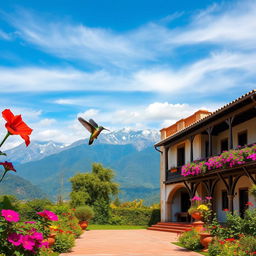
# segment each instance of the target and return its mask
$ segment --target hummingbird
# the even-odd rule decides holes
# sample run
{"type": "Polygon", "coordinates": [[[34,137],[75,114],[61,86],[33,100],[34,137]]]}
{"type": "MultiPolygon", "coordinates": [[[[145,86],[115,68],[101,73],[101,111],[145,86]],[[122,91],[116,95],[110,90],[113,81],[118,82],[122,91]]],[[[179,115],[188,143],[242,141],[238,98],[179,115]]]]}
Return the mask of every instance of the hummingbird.
{"type": "Polygon", "coordinates": [[[89,119],[89,122],[85,120],[81,117],[78,117],[78,119],[80,122],[91,134],[89,141],[89,145],[91,145],[93,143],[94,139],[98,139],[97,138],[101,132],[102,130],[106,130],[110,131],[102,126],[98,126],[98,125],[93,119],[89,119]]]}

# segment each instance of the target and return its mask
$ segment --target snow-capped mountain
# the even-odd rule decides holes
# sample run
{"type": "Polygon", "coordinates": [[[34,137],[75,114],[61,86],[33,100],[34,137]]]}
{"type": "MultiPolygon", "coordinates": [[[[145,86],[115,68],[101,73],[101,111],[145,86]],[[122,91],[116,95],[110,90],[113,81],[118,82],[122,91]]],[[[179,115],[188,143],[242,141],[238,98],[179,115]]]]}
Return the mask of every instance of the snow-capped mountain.
{"type": "MultiPolygon", "coordinates": [[[[8,161],[19,163],[24,163],[32,161],[36,161],[42,159],[47,156],[58,153],[65,150],[76,147],[82,144],[88,144],[87,140],[80,140],[75,142],[68,146],[64,144],[51,141],[43,141],[45,142],[37,141],[31,141],[30,145],[27,148],[24,143],[5,152],[9,158],[1,157],[0,156],[0,160],[8,159],[8,161]]],[[[159,132],[156,130],[134,130],[126,128],[117,131],[109,132],[102,132],[98,138],[94,143],[107,144],[121,145],[132,144],[139,151],[140,151],[147,147],[151,146],[159,140],[160,138],[159,132]]]]}
{"type": "Polygon", "coordinates": [[[102,132],[98,139],[100,143],[105,144],[113,144],[122,145],[131,144],[135,146],[138,151],[140,151],[147,147],[151,146],[155,143],[160,140],[160,135],[159,131],[151,129],[143,130],[134,130],[127,128],[125,128],[120,130],[111,132],[110,133],[104,132],[102,132]]]}
{"type": "MultiPolygon", "coordinates": [[[[4,152],[6,153],[8,157],[8,161],[22,163],[39,160],[45,157],[59,152],[65,149],[66,146],[64,144],[55,142],[53,141],[31,141],[30,145],[27,148],[24,143],[23,143],[18,146],[13,148],[6,151],[4,152]]],[[[1,157],[2,160],[6,159],[4,158],[6,157],[1,157]]]]}

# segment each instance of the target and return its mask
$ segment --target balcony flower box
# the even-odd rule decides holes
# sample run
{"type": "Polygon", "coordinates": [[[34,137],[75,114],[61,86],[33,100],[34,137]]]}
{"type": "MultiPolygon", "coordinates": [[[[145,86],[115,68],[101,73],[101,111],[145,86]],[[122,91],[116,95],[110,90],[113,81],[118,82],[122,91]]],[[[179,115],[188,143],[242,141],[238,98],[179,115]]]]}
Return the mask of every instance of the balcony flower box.
{"type": "Polygon", "coordinates": [[[176,168],[171,168],[170,171],[171,173],[175,173],[179,170],[176,168]]]}

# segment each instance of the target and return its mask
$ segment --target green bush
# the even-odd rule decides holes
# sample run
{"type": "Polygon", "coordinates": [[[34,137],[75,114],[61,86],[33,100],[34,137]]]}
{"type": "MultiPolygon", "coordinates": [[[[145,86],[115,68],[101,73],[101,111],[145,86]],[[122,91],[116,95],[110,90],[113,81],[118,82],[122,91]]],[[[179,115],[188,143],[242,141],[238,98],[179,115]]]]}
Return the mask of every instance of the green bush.
{"type": "Polygon", "coordinates": [[[200,236],[195,230],[191,230],[191,231],[184,232],[179,238],[179,242],[186,248],[190,250],[197,250],[202,248],[202,246],[200,242],[200,236]]]}
{"type": "Polygon", "coordinates": [[[254,236],[245,236],[241,238],[239,244],[240,242],[240,249],[244,251],[247,251],[251,253],[256,252],[256,237],[254,236]]]}
{"type": "Polygon", "coordinates": [[[57,233],[55,240],[56,238],[56,240],[52,248],[53,248],[54,251],[61,253],[68,252],[73,247],[75,243],[75,239],[74,235],[70,234],[62,233],[57,233]]]}
{"type": "Polygon", "coordinates": [[[243,225],[242,232],[247,235],[249,235],[256,236],[256,208],[252,209],[250,209],[246,210],[245,215],[243,221],[243,225]]]}
{"type": "Polygon", "coordinates": [[[214,240],[213,242],[209,244],[208,251],[209,255],[212,256],[216,256],[220,255],[221,251],[222,251],[222,247],[220,243],[218,241],[214,240]]]}
{"type": "Polygon", "coordinates": [[[123,218],[120,216],[112,216],[109,222],[109,224],[114,225],[124,225],[125,223],[124,218],[123,218]]]}
{"type": "Polygon", "coordinates": [[[94,203],[93,207],[93,211],[94,209],[95,215],[93,221],[93,223],[98,224],[105,224],[109,223],[110,219],[111,219],[110,210],[109,202],[108,202],[104,200],[98,200],[94,203]]]}
{"type": "Polygon", "coordinates": [[[36,212],[40,212],[46,209],[47,210],[51,210],[51,208],[53,205],[53,204],[50,200],[46,199],[33,199],[35,200],[27,201],[29,202],[19,204],[19,212],[22,217],[23,220],[36,220],[39,218],[36,212]]]}
{"type": "Polygon", "coordinates": [[[76,207],[75,214],[76,218],[80,221],[88,221],[94,217],[94,212],[92,208],[88,206],[81,206],[77,208],[76,207]]]}
{"type": "Polygon", "coordinates": [[[122,220],[121,224],[130,225],[138,225],[145,226],[154,224],[160,221],[160,210],[158,209],[154,209],[134,208],[112,208],[111,213],[112,219],[117,219],[118,216],[120,221],[122,220]]]}
{"type": "Polygon", "coordinates": [[[250,194],[254,196],[256,200],[256,184],[254,184],[254,186],[253,184],[249,190],[250,194]]]}

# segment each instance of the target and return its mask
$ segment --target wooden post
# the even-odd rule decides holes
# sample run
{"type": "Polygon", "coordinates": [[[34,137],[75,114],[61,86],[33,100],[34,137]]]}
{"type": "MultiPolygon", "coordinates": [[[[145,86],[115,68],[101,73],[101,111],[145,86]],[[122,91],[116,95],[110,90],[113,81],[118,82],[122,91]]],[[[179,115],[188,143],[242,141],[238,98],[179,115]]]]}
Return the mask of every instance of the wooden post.
{"type": "Polygon", "coordinates": [[[234,116],[230,117],[226,120],[227,125],[228,123],[229,129],[229,139],[228,144],[229,150],[233,148],[233,136],[232,125],[234,118],[234,116]]]}
{"type": "Polygon", "coordinates": [[[191,136],[190,137],[190,160],[192,163],[193,159],[193,143],[195,136],[195,135],[191,136]]]}
{"type": "Polygon", "coordinates": [[[207,128],[208,138],[209,143],[208,144],[208,153],[209,157],[212,156],[212,135],[213,127],[212,126],[207,128]]]}

